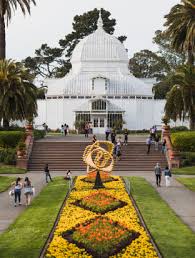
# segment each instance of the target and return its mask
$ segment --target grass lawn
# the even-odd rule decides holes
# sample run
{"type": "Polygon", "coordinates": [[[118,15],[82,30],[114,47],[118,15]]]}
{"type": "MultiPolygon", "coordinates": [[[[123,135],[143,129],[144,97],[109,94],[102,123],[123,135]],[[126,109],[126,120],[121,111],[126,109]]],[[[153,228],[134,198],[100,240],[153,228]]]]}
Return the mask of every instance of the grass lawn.
{"type": "Polygon", "coordinates": [[[174,168],[172,171],[173,174],[184,175],[195,175],[195,166],[191,166],[193,167],[186,167],[178,168],[174,168]]]}
{"type": "Polygon", "coordinates": [[[12,182],[14,182],[15,178],[16,177],[12,177],[0,176],[0,193],[5,191],[10,187],[12,182]]]}
{"type": "Polygon", "coordinates": [[[158,246],[160,251],[165,258],[195,258],[195,234],[183,223],[166,203],[159,195],[156,191],[145,179],[136,177],[129,177],[131,185],[132,194],[141,213],[149,230],[158,246]]]}
{"type": "Polygon", "coordinates": [[[68,189],[68,184],[62,177],[58,177],[54,178],[54,182],[49,183],[33,201],[32,203],[16,220],[4,233],[0,235],[0,257],[3,258],[35,258],[39,257],[39,253],[45,242],[50,232],[55,220],[62,203],[64,199],[68,189]]]}
{"type": "Polygon", "coordinates": [[[23,174],[27,172],[25,169],[17,168],[13,166],[0,166],[0,174],[23,174]]]}
{"type": "Polygon", "coordinates": [[[195,191],[195,178],[184,178],[178,177],[176,178],[177,180],[178,181],[184,185],[190,190],[195,191]]]}

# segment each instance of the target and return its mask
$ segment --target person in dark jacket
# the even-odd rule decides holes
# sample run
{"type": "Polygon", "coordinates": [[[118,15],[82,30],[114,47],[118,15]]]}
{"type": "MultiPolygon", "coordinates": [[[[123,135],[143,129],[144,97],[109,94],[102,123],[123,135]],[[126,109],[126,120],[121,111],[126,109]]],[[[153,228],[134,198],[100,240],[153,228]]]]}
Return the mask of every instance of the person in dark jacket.
{"type": "Polygon", "coordinates": [[[46,183],[48,183],[48,179],[49,177],[50,181],[53,181],[51,177],[48,164],[46,164],[44,168],[44,170],[46,178],[46,183]]]}

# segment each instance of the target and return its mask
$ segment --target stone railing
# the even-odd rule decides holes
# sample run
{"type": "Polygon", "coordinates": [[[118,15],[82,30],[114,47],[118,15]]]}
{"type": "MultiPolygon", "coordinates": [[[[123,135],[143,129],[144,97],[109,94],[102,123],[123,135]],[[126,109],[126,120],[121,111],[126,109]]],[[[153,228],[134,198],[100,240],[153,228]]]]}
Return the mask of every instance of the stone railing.
{"type": "Polygon", "coordinates": [[[162,128],[162,139],[165,140],[166,140],[166,156],[168,164],[170,169],[175,168],[179,168],[180,164],[180,157],[179,152],[175,151],[173,148],[170,135],[170,127],[166,125],[165,124],[162,128]]]}
{"type": "Polygon", "coordinates": [[[29,129],[29,125],[26,129],[26,138],[25,140],[26,150],[22,152],[22,155],[20,151],[19,155],[17,152],[17,155],[16,166],[19,168],[27,169],[28,165],[28,161],[30,157],[32,151],[33,143],[34,143],[33,130],[31,129],[29,129]]]}

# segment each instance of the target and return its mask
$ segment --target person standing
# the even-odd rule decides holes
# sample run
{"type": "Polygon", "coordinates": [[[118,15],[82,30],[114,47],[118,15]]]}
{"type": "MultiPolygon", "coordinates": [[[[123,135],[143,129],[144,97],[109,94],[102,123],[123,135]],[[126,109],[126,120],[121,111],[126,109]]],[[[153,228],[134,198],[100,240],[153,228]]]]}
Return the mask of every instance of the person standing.
{"type": "Polygon", "coordinates": [[[124,145],[127,145],[128,143],[128,132],[127,128],[124,132],[124,145]]]}
{"type": "Polygon", "coordinates": [[[27,176],[24,181],[23,188],[24,186],[24,194],[26,198],[26,206],[30,205],[31,199],[31,197],[33,193],[32,186],[31,182],[27,176]]]}
{"type": "Polygon", "coordinates": [[[170,185],[170,180],[172,175],[170,169],[167,167],[169,166],[167,166],[164,171],[165,181],[166,188],[167,187],[171,186],[170,185]]]}
{"type": "Polygon", "coordinates": [[[67,126],[65,122],[64,127],[64,135],[67,136],[67,126]]]}
{"type": "Polygon", "coordinates": [[[166,139],[163,139],[161,152],[164,154],[166,153],[166,139]]]}
{"type": "Polygon", "coordinates": [[[46,183],[48,183],[48,176],[51,182],[52,181],[53,181],[51,177],[48,164],[46,164],[44,170],[46,178],[46,183]]]}
{"type": "Polygon", "coordinates": [[[156,163],[156,165],[154,169],[155,174],[156,178],[156,185],[160,187],[161,179],[161,177],[162,173],[161,168],[159,164],[160,163],[156,163]]]}
{"type": "Polygon", "coordinates": [[[19,176],[16,180],[16,182],[14,184],[14,193],[15,201],[14,205],[16,208],[17,204],[17,200],[18,202],[18,204],[21,205],[21,194],[22,186],[21,179],[19,176]]]}
{"type": "Polygon", "coordinates": [[[64,134],[64,125],[61,125],[61,132],[63,136],[64,134]]]}
{"type": "Polygon", "coordinates": [[[152,142],[151,137],[148,137],[146,141],[147,149],[147,154],[151,153],[150,152],[151,144],[152,142]]]}
{"type": "Polygon", "coordinates": [[[97,140],[96,135],[93,135],[92,141],[94,144],[97,140]]]}

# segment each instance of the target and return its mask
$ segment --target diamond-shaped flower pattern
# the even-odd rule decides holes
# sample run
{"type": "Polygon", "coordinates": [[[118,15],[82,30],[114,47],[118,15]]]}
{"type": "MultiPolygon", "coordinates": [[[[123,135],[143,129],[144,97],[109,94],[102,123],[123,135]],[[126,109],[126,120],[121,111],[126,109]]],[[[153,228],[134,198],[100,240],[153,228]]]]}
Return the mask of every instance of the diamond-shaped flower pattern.
{"type": "Polygon", "coordinates": [[[76,205],[85,209],[87,209],[97,213],[104,214],[110,211],[113,211],[126,205],[126,203],[121,201],[106,193],[102,192],[96,192],[92,194],[88,196],[87,196],[80,200],[74,203],[76,205]]]}
{"type": "Polygon", "coordinates": [[[106,258],[117,253],[122,249],[128,245],[135,239],[139,237],[139,233],[134,232],[127,229],[122,225],[104,216],[100,216],[90,220],[82,224],[78,224],[75,228],[69,231],[63,233],[63,237],[72,243],[75,243],[78,247],[85,248],[87,252],[96,258],[106,258]]]}

